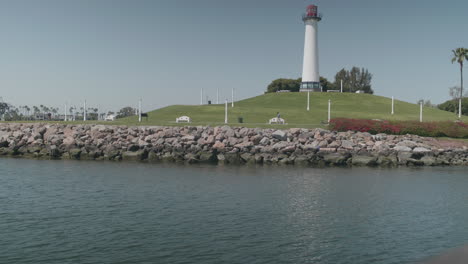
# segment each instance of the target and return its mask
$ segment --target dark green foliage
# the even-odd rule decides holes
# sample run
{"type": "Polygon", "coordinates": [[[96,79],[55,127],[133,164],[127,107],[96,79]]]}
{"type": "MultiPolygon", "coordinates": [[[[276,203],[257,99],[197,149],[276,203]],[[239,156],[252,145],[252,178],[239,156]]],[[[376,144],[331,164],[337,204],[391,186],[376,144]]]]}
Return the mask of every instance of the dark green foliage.
{"type": "Polygon", "coordinates": [[[2,115],[6,113],[9,109],[9,105],[8,104],[4,102],[0,102],[0,115],[2,115]]]}
{"type": "Polygon", "coordinates": [[[289,90],[292,92],[298,92],[300,88],[301,80],[301,78],[297,79],[291,79],[281,78],[273,81],[268,85],[267,89],[267,93],[272,93],[277,92],[283,90],[289,90]]]}
{"type": "Polygon", "coordinates": [[[343,92],[355,92],[360,90],[366,93],[373,94],[374,92],[371,85],[372,78],[372,74],[368,70],[364,68],[353,67],[350,71],[343,68],[335,75],[335,80],[334,85],[337,89],[341,89],[341,80],[343,80],[343,92]]]}
{"type": "Polygon", "coordinates": [[[323,92],[325,92],[329,90],[333,90],[335,89],[334,84],[329,82],[327,78],[320,76],[320,84],[322,88],[323,92]]]}
{"type": "MultiPolygon", "coordinates": [[[[438,104],[438,108],[442,110],[451,112],[456,113],[458,112],[459,104],[459,100],[457,99],[452,99],[454,100],[449,100],[439,105],[438,104]]],[[[468,115],[468,98],[463,98],[462,101],[462,111],[463,115],[468,115]]]]}
{"type": "Polygon", "coordinates": [[[117,118],[122,118],[136,115],[136,109],[133,108],[128,106],[128,107],[121,108],[117,114],[117,118]]]}
{"type": "MultiPolygon", "coordinates": [[[[283,90],[288,90],[292,92],[299,92],[301,83],[302,82],[302,78],[294,79],[281,78],[273,81],[268,85],[266,94],[267,93],[272,93],[277,92],[283,90]]],[[[323,91],[325,91],[333,89],[333,84],[329,82],[326,78],[322,77],[320,77],[320,83],[323,89],[323,91]]]]}

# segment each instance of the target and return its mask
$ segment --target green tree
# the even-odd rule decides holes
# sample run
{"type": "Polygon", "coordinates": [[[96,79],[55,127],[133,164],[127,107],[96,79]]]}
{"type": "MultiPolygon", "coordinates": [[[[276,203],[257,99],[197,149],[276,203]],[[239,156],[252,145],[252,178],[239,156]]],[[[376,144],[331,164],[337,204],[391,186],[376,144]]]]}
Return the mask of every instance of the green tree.
{"type": "MultiPolygon", "coordinates": [[[[443,103],[438,105],[437,107],[442,110],[451,112],[456,113],[459,108],[459,100],[457,99],[451,99],[453,100],[449,100],[443,103]]],[[[466,97],[462,99],[462,111],[463,115],[468,115],[468,98],[466,97]]]]}
{"type": "Polygon", "coordinates": [[[301,83],[301,79],[291,79],[281,78],[273,81],[268,85],[267,89],[267,93],[272,93],[277,92],[283,90],[288,90],[292,92],[298,92],[300,88],[301,83]]]}
{"type": "Polygon", "coordinates": [[[134,116],[135,115],[136,109],[129,106],[128,106],[119,110],[119,112],[117,114],[117,118],[121,118],[130,116],[134,116]]]}
{"type": "Polygon", "coordinates": [[[362,68],[354,67],[349,71],[343,68],[335,75],[335,81],[333,85],[337,89],[341,89],[341,81],[343,81],[343,92],[352,92],[363,91],[366,93],[374,94],[371,83],[373,75],[366,69],[362,68]]]}
{"type": "Polygon", "coordinates": [[[1,102],[0,100],[0,116],[3,116],[7,111],[8,113],[9,108],[9,104],[4,102],[1,102]]]}
{"type": "Polygon", "coordinates": [[[333,83],[329,82],[327,78],[320,76],[320,84],[322,88],[322,91],[325,92],[329,90],[334,90],[335,88],[333,83]]]}
{"type": "Polygon", "coordinates": [[[456,62],[459,63],[460,67],[461,84],[460,88],[459,101],[459,111],[458,115],[460,119],[461,118],[462,112],[462,108],[463,88],[463,69],[464,61],[468,59],[468,49],[464,48],[458,48],[454,50],[452,50],[453,55],[452,59],[452,63],[456,62]]]}
{"type": "MultiPolygon", "coordinates": [[[[283,90],[288,90],[292,92],[299,92],[302,81],[302,78],[294,79],[281,78],[273,81],[268,85],[267,89],[267,93],[274,93],[283,90]]],[[[320,83],[322,87],[323,91],[325,91],[333,89],[333,84],[331,83],[325,78],[321,76],[320,79],[320,83]]]]}

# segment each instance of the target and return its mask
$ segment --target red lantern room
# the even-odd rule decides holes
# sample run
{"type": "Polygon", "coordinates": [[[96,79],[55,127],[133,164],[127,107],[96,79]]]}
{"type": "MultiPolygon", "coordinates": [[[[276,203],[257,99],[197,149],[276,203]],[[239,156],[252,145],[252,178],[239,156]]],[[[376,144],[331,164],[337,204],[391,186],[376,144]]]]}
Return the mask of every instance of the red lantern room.
{"type": "Polygon", "coordinates": [[[317,16],[317,8],[318,10],[317,6],[313,5],[309,5],[307,8],[307,16],[317,16]]]}
{"type": "Polygon", "coordinates": [[[315,20],[320,21],[322,17],[320,16],[322,15],[318,13],[318,7],[315,5],[309,5],[308,7],[307,5],[307,10],[305,14],[303,16],[303,21],[310,20],[315,20]]]}

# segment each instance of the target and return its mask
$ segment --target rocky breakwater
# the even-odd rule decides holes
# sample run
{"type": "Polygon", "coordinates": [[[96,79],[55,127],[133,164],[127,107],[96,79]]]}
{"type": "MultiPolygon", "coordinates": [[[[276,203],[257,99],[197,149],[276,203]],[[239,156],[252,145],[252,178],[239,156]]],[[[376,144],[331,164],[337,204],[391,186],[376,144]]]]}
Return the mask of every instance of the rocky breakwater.
{"type": "Polygon", "coordinates": [[[281,130],[252,128],[210,127],[137,127],[92,125],[30,124],[2,123],[0,127],[0,156],[25,157],[43,159],[110,160],[126,160],[156,162],[161,161],[192,163],[249,164],[278,164],[283,165],[292,164],[310,166],[407,166],[468,165],[468,151],[467,144],[463,142],[457,145],[443,144],[438,140],[411,135],[399,136],[382,134],[374,135],[358,132],[333,132],[321,129],[295,129],[281,130]]]}

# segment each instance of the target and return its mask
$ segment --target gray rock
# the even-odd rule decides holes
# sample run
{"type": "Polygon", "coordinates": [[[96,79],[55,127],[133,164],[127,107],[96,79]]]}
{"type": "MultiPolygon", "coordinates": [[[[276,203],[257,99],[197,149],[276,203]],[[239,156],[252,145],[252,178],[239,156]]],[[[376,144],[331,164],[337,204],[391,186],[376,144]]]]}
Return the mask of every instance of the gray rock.
{"type": "Polygon", "coordinates": [[[398,145],[393,148],[395,151],[402,152],[410,152],[413,150],[409,147],[400,145],[398,145]]]}
{"type": "Polygon", "coordinates": [[[413,149],[413,152],[420,153],[427,153],[432,151],[428,149],[423,147],[417,147],[413,149]]]}
{"type": "Polygon", "coordinates": [[[341,146],[343,149],[352,150],[354,147],[354,143],[352,141],[348,140],[342,140],[341,142],[341,146]]]}
{"type": "Polygon", "coordinates": [[[377,165],[377,158],[372,156],[360,155],[356,155],[352,157],[352,165],[359,166],[373,166],[377,165]]]}
{"type": "Polygon", "coordinates": [[[276,130],[276,131],[272,133],[272,137],[276,139],[281,140],[283,141],[287,139],[287,135],[286,132],[285,132],[281,130],[276,130]]]}
{"type": "Polygon", "coordinates": [[[339,153],[335,152],[333,153],[328,153],[323,156],[323,160],[328,164],[333,165],[337,165],[339,166],[346,165],[348,160],[350,156],[348,153],[339,153]]]}

